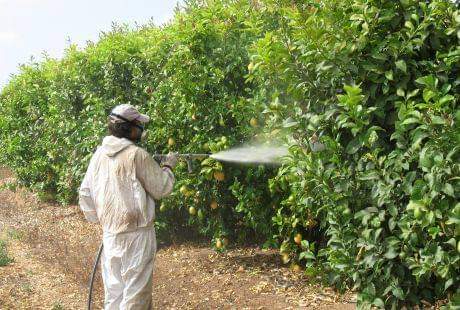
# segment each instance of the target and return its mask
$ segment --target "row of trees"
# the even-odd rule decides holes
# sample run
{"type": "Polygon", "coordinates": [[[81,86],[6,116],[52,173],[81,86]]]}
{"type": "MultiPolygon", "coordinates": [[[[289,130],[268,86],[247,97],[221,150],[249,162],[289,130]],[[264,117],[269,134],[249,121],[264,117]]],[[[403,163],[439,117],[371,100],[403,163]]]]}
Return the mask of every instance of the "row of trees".
{"type": "Polygon", "coordinates": [[[0,160],[16,172],[19,182],[34,189],[42,198],[72,203],[92,152],[106,133],[106,115],[115,104],[126,103],[137,105],[152,118],[145,147],[152,153],[174,151],[198,153],[216,152],[250,140],[265,141],[277,140],[289,146],[290,152],[279,169],[261,166],[242,167],[206,160],[190,175],[184,162],[177,169],[177,188],[171,197],[161,203],[156,224],[163,239],[184,230],[211,237],[216,248],[224,248],[229,243],[254,239],[268,246],[279,247],[284,262],[304,265],[308,274],[327,274],[330,283],[341,289],[352,288],[360,291],[358,303],[362,307],[398,307],[449,298],[455,301],[460,279],[460,175],[459,48],[460,12],[451,1],[385,0],[252,0],[188,1],[163,28],[149,25],[134,30],[118,26],[84,48],[69,47],[64,57],[25,65],[0,94],[0,160]],[[311,150],[318,142],[326,147],[320,151],[311,150]]]}

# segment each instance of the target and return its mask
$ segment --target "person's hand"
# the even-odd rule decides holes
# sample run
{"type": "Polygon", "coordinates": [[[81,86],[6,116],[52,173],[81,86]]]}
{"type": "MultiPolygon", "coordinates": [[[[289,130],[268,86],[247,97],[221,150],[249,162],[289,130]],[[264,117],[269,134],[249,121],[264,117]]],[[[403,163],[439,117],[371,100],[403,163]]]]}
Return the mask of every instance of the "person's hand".
{"type": "Polygon", "coordinates": [[[178,153],[169,153],[166,157],[162,163],[162,164],[170,167],[173,168],[177,165],[178,159],[178,153]]]}

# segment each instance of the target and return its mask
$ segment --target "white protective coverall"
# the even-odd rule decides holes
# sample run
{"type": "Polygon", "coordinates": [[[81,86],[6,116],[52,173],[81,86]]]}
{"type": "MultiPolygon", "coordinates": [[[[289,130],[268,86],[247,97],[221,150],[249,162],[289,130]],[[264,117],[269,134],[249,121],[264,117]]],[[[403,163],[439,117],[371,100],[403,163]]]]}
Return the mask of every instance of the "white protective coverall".
{"type": "Polygon", "coordinates": [[[152,275],[156,249],[156,239],[153,225],[155,213],[155,206],[154,199],[161,199],[172,191],[175,179],[173,174],[169,168],[161,168],[147,152],[128,139],[108,136],[98,148],[91,160],[79,192],[79,200],[80,206],[87,220],[101,223],[103,230],[102,273],[105,292],[105,310],[126,309],[150,309],[152,300],[152,275]]]}

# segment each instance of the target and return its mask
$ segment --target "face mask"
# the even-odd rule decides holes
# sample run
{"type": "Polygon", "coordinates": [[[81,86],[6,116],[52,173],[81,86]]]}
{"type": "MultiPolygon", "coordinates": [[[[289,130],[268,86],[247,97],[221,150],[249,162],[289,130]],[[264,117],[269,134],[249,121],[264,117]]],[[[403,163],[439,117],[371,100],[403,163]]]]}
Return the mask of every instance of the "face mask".
{"type": "Polygon", "coordinates": [[[143,130],[141,134],[140,141],[142,142],[146,141],[146,140],[148,136],[148,130],[143,130]]]}
{"type": "Polygon", "coordinates": [[[139,128],[135,129],[132,129],[136,131],[135,132],[134,142],[139,143],[143,141],[144,141],[146,135],[146,131],[139,128]]]}

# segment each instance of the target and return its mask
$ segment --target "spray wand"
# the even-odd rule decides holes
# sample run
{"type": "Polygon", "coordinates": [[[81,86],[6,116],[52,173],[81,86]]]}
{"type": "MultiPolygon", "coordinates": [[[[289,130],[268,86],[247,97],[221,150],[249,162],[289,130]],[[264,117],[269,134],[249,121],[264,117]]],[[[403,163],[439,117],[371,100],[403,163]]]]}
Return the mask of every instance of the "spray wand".
{"type": "MultiPolygon", "coordinates": [[[[185,154],[177,154],[178,158],[186,161],[187,162],[188,172],[191,173],[193,172],[193,165],[192,161],[196,159],[199,160],[206,158],[211,156],[211,154],[196,154],[189,153],[185,154]]],[[[160,162],[165,159],[168,155],[160,154],[154,154],[153,156],[155,160],[159,161],[160,162]]]]}

